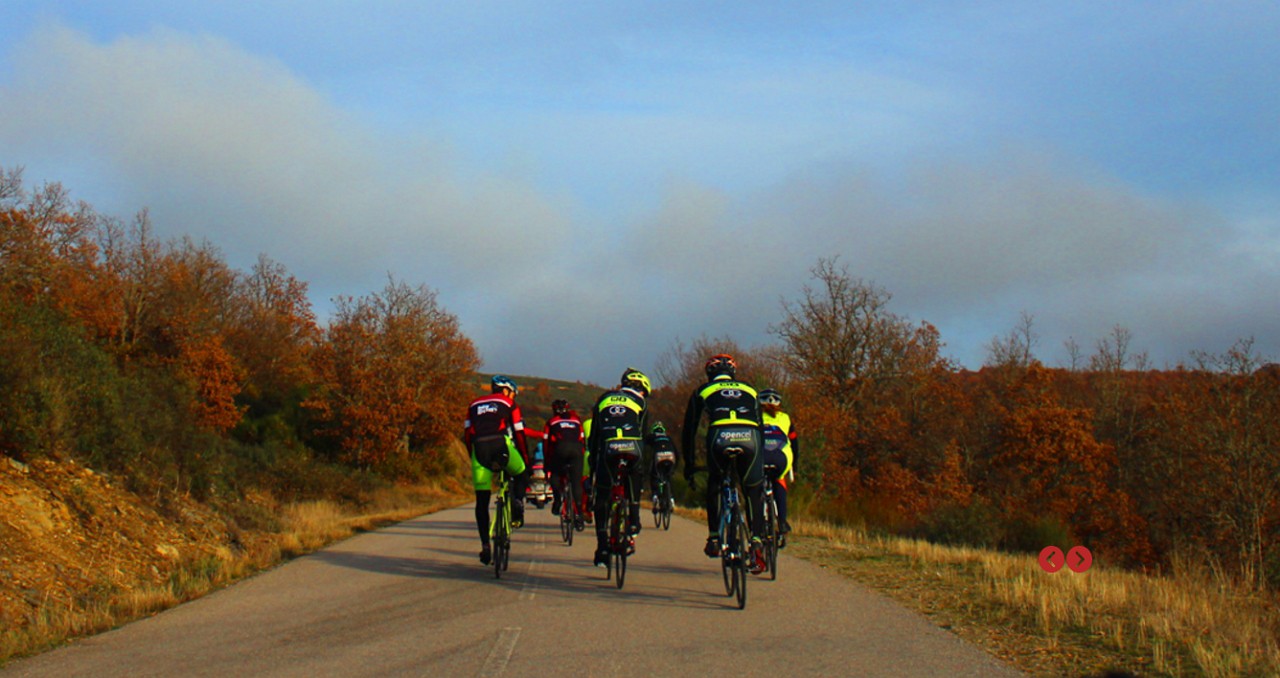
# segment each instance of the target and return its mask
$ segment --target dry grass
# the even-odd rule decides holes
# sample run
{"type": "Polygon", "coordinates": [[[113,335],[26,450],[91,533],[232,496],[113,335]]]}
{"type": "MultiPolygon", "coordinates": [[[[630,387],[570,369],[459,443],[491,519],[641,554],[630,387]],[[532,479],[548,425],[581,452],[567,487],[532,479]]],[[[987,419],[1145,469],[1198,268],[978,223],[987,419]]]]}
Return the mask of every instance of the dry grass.
{"type": "Polygon", "coordinates": [[[70,639],[98,633],[199,597],[290,558],[305,554],[357,533],[457,504],[468,499],[446,489],[434,486],[388,490],[373,498],[365,509],[358,511],[325,501],[310,501],[281,507],[280,532],[266,535],[240,549],[217,547],[209,553],[190,558],[176,566],[162,586],[131,587],[129,582],[108,583],[79,597],[75,603],[42,606],[28,626],[0,631],[0,666],[11,659],[32,655],[58,645],[70,639]]]}
{"type": "Polygon", "coordinates": [[[922,541],[870,535],[862,531],[820,523],[796,521],[794,551],[842,571],[897,598],[1022,669],[1041,675],[1086,675],[1107,670],[1125,670],[1146,675],[1280,676],[1280,614],[1275,597],[1244,589],[1209,570],[1180,562],[1168,576],[1153,576],[1096,566],[1081,575],[1065,570],[1051,575],[1040,569],[1034,556],[938,545],[922,541]]]}

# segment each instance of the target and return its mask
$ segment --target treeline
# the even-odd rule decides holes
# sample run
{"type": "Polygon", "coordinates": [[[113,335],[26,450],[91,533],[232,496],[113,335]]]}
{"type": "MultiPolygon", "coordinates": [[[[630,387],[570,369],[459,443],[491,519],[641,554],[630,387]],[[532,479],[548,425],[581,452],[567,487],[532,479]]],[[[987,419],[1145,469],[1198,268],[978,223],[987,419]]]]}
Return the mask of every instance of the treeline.
{"type": "Polygon", "coordinates": [[[746,350],[727,339],[702,338],[688,346],[677,342],[659,361],[658,376],[666,387],[656,400],[660,418],[678,425],[689,390],[701,381],[704,356],[724,350],[739,355],[742,375],[760,385],[781,388],[802,436],[798,483],[817,490],[813,510],[825,516],[939,541],[1027,551],[1086,544],[1101,561],[1159,568],[1178,558],[1195,558],[1258,586],[1280,587],[1280,366],[1265,363],[1244,339],[1221,354],[1197,353],[1173,368],[1153,370],[1122,326],[1098,341],[1091,355],[1070,344],[1071,366],[1049,369],[1035,358],[1036,337],[1031,316],[989,344],[987,364],[977,372],[961,369],[942,356],[939,332],[927,323],[914,324],[888,311],[889,292],[851,276],[833,260],[822,260],[799,301],[784,303],[780,321],[771,328],[779,344],[746,350]]]}
{"type": "Polygon", "coordinates": [[[479,365],[476,350],[430,289],[390,279],[383,290],[359,298],[338,298],[332,318],[321,327],[307,297],[307,286],[278,263],[262,255],[249,272],[232,269],[213,246],[188,239],[157,241],[145,212],[127,224],[71,200],[59,184],[26,190],[19,169],[0,171],[0,452],[21,461],[35,457],[72,458],[122,478],[139,493],[190,493],[202,499],[233,497],[254,486],[291,498],[356,494],[384,480],[465,471],[444,449],[469,392],[465,379],[479,365]]]}

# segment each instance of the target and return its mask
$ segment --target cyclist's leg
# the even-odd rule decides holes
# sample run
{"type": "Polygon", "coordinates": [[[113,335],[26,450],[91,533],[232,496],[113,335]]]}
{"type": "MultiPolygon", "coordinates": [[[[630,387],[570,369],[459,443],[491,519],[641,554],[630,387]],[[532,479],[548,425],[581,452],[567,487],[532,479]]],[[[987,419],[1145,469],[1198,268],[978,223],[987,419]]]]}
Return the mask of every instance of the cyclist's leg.
{"type": "Polygon", "coordinates": [[[606,460],[600,459],[596,465],[595,473],[592,478],[595,498],[593,509],[597,541],[597,550],[596,557],[598,562],[601,554],[608,555],[608,508],[611,491],[611,480],[606,460]]]}
{"type": "Polygon", "coordinates": [[[490,517],[489,502],[491,497],[492,473],[478,462],[473,450],[471,455],[473,479],[476,501],[474,512],[476,523],[482,546],[481,560],[485,561],[485,555],[490,551],[490,540],[489,529],[490,517]]]}
{"type": "Polygon", "coordinates": [[[551,489],[553,502],[552,507],[552,515],[558,515],[562,506],[563,497],[561,495],[561,479],[563,462],[561,458],[556,452],[555,446],[543,446],[550,449],[544,450],[544,472],[551,489]]]}
{"type": "Polygon", "coordinates": [[[761,452],[763,445],[758,443],[754,453],[745,454],[738,458],[738,469],[741,475],[749,506],[750,516],[750,529],[753,537],[760,537],[763,532],[764,523],[763,518],[763,456],[761,452]]]}
{"type": "Polygon", "coordinates": [[[572,499],[577,506],[581,506],[583,495],[583,455],[580,453],[567,455],[563,471],[567,476],[572,499]]]}
{"type": "Polygon", "coordinates": [[[629,470],[629,477],[625,479],[630,510],[628,518],[629,530],[632,534],[637,534],[641,531],[640,510],[640,494],[644,481],[644,468],[638,459],[629,470]]]}
{"type": "Polygon", "coordinates": [[[512,479],[511,485],[512,497],[512,518],[513,526],[518,527],[523,524],[524,507],[523,501],[530,474],[523,458],[515,447],[514,442],[508,438],[507,443],[509,454],[506,470],[512,479]]]}

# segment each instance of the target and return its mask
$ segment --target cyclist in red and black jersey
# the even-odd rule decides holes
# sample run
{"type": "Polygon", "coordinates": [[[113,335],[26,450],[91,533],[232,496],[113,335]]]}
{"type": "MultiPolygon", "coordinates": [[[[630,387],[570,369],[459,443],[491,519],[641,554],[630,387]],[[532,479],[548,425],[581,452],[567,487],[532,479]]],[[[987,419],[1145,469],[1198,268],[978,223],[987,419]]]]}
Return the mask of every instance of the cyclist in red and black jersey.
{"type": "Polygon", "coordinates": [[[627,529],[628,536],[633,538],[640,531],[639,494],[643,480],[642,451],[647,419],[646,399],[650,391],[649,377],[634,368],[628,368],[624,371],[618,387],[602,394],[593,407],[593,415],[588,444],[592,482],[595,488],[595,521],[597,540],[594,565],[607,566],[609,559],[607,518],[611,489],[615,480],[625,483],[630,504],[627,529]],[[629,476],[613,479],[613,471],[618,460],[625,458],[630,461],[629,476]]]}
{"type": "Polygon", "coordinates": [[[523,524],[523,500],[528,479],[528,450],[520,408],[513,402],[518,390],[515,381],[502,375],[495,375],[491,381],[491,394],[477,398],[469,405],[464,427],[463,441],[471,455],[474,488],[476,497],[475,517],[482,544],[480,559],[486,566],[492,561],[489,539],[489,504],[492,488],[492,474],[495,469],[503,468],[513,477],[512,525],[517,528],[523,524]]]}
{"type": "MultiPolygon", "coordinates": [[[[546,423],[543,443],[546,467],[552,474],[553,503],[552,514],[559,515],[564,500],[575,502],[575,506],[581,505],[583,491],[582,482],[584,458],[585,439],[582,422],[564,399],[558,399],[552,402],[553,417],[546,423]],[[570,490],[570,497],[561,497],[560,479],[567,479],[570,490]]],[[[583,529],[581,514],[575,514],[574,527],[579,530],[583,529]]]]}
{"type": "Polygon", "coordinates": [[[705,411],[708,421],[706,440],[707,468],[709,476],[706,497],[709,535],[704,552],[709,557],[720,557],[720,546],[717,532],[720,518],[720,506],[717,495],[723,478],[730,470],[730,464],[736,465],[744,486],[749,506],[751,538],[752,572],[760,575],[766,568],[761,537],[763,526],[763,462],[763,422],[757,392],[750,384],[736,379],[736,362],[729,354],[718,354],[710,358],[704,366],[709,381],[693,391],[686,409],[681,448],[686,456],[684,473],[686,480],[692,481],[696,456],[696,434],[705,411]],[[742,448],[742,453],[733,458],[726,456],[725,449],[742,448]]]}

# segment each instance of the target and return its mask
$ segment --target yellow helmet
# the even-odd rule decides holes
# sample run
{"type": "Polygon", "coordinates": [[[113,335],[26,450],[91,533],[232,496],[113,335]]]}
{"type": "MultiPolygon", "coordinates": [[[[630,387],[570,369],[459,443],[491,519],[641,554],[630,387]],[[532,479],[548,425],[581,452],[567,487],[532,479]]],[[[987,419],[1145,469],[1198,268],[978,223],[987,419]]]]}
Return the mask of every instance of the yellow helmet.
{"type": "Polygon", "coordinates": [[[651,386],[649,378],[637,369],[628,367],[624,372],[620,380],[621,386],[625,387],[629,386],[638,390],[647,396],[651,391],[651,386]]]}

